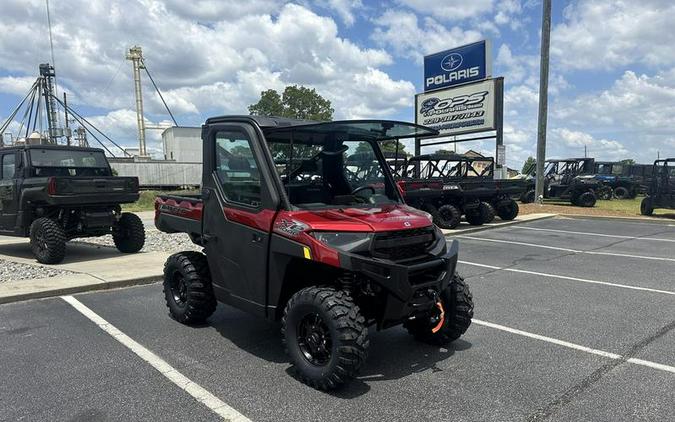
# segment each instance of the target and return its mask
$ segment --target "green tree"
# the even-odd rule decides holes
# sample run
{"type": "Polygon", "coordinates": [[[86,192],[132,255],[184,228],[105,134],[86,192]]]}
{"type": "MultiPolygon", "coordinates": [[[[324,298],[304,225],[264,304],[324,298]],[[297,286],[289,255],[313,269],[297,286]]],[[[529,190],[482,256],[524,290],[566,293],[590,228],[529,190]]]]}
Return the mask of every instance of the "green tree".
{"type": "Polygon", "coordinates": [[[621,164],[626,165],[632,165],[636,163],[634,159],[624,159],[620,161],[621,164]]]}
{"type": "Polygon", "coordinates": [[[533,156],[529,156],[524,163],[521,173],[523,174],[527,174],[532,170],[533,170],[536,165],[536,160],[533,156]]]}
{"type": "Polygon", "coordinates": [[[281,95],[276,91],[271,89],[261,92],[260,100],[255,104],[248,106],[249,113],[253,115],[286,117],[291,118],[325,121],[330,121],[333,117],[334,110],[331,106],[331,102],[320,95],[313,89],[302,86],[293,85],[286,87],[281,95]]]}
{"type": "Polygon", "coordinates": [[[456,154],[454,151],[445,149],[440,149],[435,152],[437,154],[449,155],[456,154]]]}

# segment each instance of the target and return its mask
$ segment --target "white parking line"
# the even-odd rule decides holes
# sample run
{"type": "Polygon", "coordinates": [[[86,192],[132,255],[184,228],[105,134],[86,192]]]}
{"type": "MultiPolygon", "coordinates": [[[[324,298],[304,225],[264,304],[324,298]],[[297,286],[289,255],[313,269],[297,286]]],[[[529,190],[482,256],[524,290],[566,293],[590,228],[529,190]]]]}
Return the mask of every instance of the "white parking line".
{"type": "Polygon", "coordinates": [[[459,235],[455,238],[461,238],[473,240],[498,243],[511,244],[532,247],[555,250],[581,254],[612,256],[640,259],[675,262],[675,258],[671,258],[657,257],[637,255],[617,253],[596,251],[588,251],[566,248],[535,244],[531,243],[511,241],[476,237],[463,235],[459,235]]]}
{"type": "Polygon", "coordinates": [[[600,281],[573,277],[568,276],[551,274],[519,269],[506,267],[501,267],[460,260],[457,263],[496,270],[504,271],[534,275],[542,277],[554,278],[579,282],[603,285],[620,288],[664,294],[675,296],[675,292],[671,291],[648,288],[600,281]]]}
{"type": "Polygon", "coordinates": [[[251,422],[249,419],[191,380],[175,369],[161,358],[148,349],[129,337],[72,296],[62,296],[61,298],[111,336],[153,367],[164,376],[199,402],[203,404],[225,420],[236,422],[251,422]]]}
{"type": "Polygon", "coordinates": [[[558,345],[564,347],[611,359],[615,360],[624,359],[628,362],[633,364],[647,367],[675,374],[675,367],[641,359],[633,358],[626,358],[622,355],[609,352],[584,346],[558,339],[528,332],[481,320],[473,319],[472,323],[526,337],[558,345]]]}
{"type": "Polygon", "coordinates": [[[524,230],[543,231],[552,232],[573,234],[578,235],[582,235],[602,237],[606,237],[623,239],[632,240],[653,241],[664,242],[670,242],[675,243],[675,239],[656,238],[640,237],[630,236],[616,235],[604,234],[589,232],[583,232],[552,229],[530,227],[520,226],[513,226],[512,229],[524,230]]]}

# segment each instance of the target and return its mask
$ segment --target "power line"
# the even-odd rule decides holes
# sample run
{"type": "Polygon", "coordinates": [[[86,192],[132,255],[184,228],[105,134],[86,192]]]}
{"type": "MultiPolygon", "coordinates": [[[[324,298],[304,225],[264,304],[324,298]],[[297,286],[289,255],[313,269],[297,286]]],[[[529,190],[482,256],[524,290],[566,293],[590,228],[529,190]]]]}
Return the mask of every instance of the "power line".
{"type": "Polygon", "coordinates": [[[162,95],[161,92],[155,82],[150,73],[144,60],[142,60],[143,67],[151,82],[159,96],[166,109],[169,114],[175,125],[176,126],[178,126],[177,122],[162,95]]]}

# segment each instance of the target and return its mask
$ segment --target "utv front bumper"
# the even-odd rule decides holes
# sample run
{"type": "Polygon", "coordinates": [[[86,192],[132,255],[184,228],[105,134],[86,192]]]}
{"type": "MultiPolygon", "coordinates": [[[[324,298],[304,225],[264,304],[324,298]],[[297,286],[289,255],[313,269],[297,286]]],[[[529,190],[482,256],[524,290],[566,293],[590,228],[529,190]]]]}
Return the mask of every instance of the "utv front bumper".
{"type": "Polygon", "coordinates": [[[387,260],[373,258],[345,252],[339,254],[340,266],[346,270],[366,277],[377,285],[386,294],[382,295],[384,302],[381,314],[377,319],[377,324],[380,329],[396,325],[416,314],[429,311],[436,303],[440,294],[449,284],[455,272],[458,258],[459,243],[455,240],[445,245],[444,237],[430,253],[431,258],[406,265],[387,260]]]}

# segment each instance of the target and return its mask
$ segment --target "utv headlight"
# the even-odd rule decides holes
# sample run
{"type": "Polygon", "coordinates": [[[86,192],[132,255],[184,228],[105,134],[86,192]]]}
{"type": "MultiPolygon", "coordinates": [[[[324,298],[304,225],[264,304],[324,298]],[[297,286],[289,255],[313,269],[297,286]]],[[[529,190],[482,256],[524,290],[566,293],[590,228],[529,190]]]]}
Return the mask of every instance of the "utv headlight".
{"type": "Polygon", "coordinates": [[[443,186],[443,190],[459,190],[460,188],[458,185],[454,184],[446,184],[444,185],[443,186]]]}
{"type": "Polygon", "coordinates": [[[370,249],[371,233],[345,232],[312,232],[311,234],[314,238],[330,247],[346,251],[364,251],[370,249]]]}

